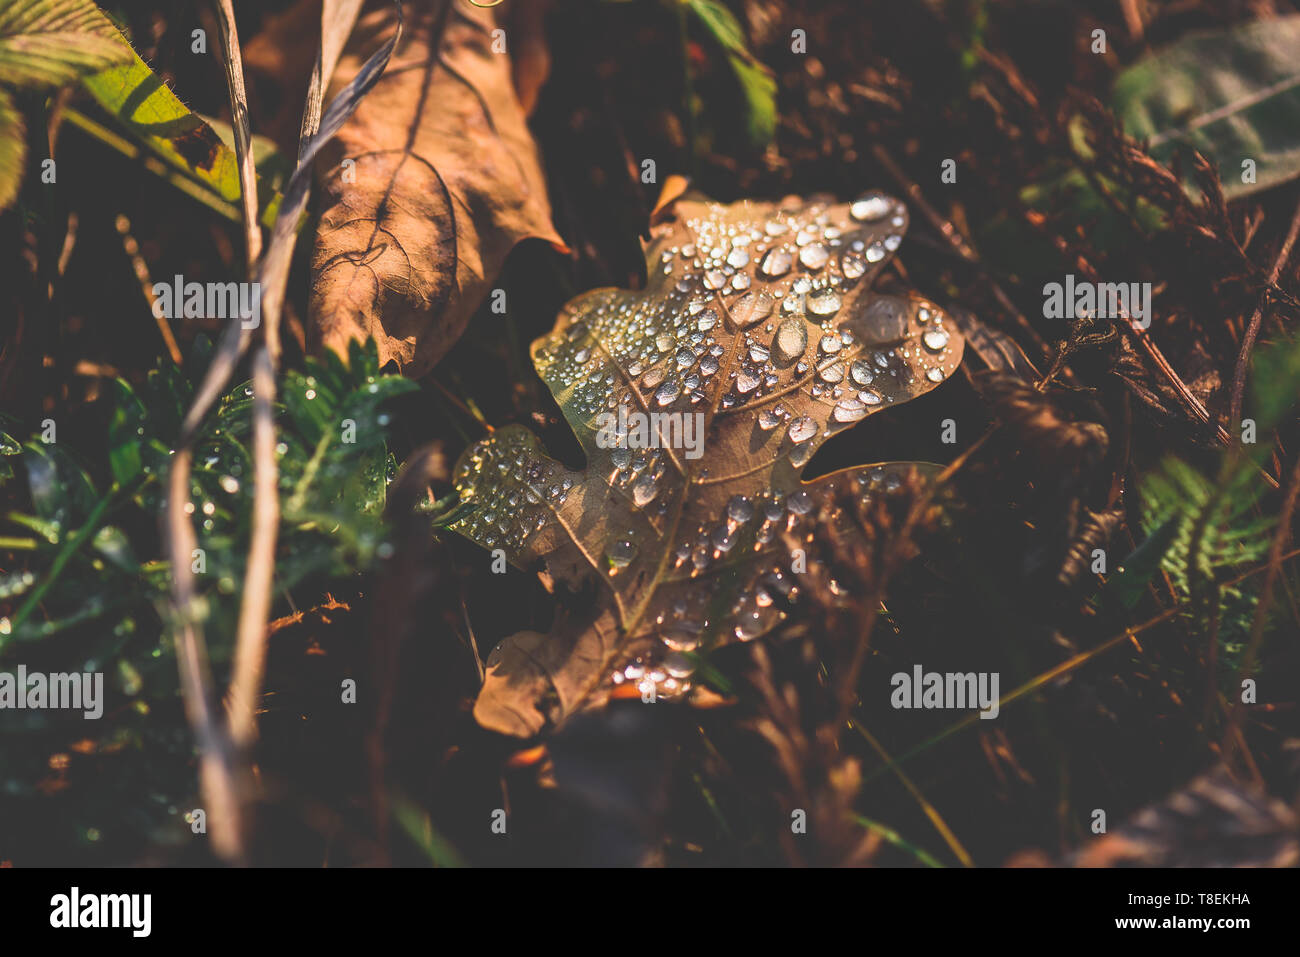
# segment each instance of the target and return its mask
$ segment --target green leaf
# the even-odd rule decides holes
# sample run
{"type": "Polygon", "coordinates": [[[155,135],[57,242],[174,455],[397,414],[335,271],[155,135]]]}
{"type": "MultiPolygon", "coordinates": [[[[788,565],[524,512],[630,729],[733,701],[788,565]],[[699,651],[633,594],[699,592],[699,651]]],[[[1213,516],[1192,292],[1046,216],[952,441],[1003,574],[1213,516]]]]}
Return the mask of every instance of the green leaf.
{"type": "Polygon", "coordinates": [[[1130,555],[1125,558],[1112,577],[1108,581],[1106,590],[1117,598],[1125,608],[1132,609],[1138,604],[1148,585],[1160,569],[1163,560],[1179,530],[1181,518],[1176,515],[1163,523],[1140,544],[1130,555]]]}
{"type": "Polygon", "coordinates": [[[1300,176],[1300,16],[1288,16],[1215,31],[1191,33],[1167,48],[1143,58],[1118,76],[1111,101],[1129,135],[1148,140],[1152,156],[1167,162],[1177,151],[1195,148],[1218,164],[1226,198],[1236,199],[1300,176]],[[1256,163],[1256,182],[1242,183],[1243,163],[1247,159],[1256,163]]]}
{"type": "MultiPolygon", "coordinates": [[[[132,62],[106,70],[85,79],[83,84],[105,110],[111,114],[144,146],[228,203],[239,203],[240,187],[237,156],[212,127],[188,109],[140,57],[131,51],[132,62]]],[[[258,193],[261,222],[269,228],[273,224],[281,198],[264,177],[258,176],[258,193]]]]}
{"type": "Polygon", "coordinates": [[[97,72],[130,58],[129,47],[109,19],[89,0],[0,0],[0,81],[20,88],[40,88],[66,84],[85,74],[97,72]]]}
{"type": "Polygon", "coordinates": [[[37,516],[65,530],[78,524],[92,511],[100,497],[87,473],[62,446],[51,443],[47,445],[35,440],[26,442],[24,459],[32,501],[37,516]]]}
{"type": "Polygon", "coordinates": [[[743,31],[731,12],[717,0],[686,0],[689,9],[726,53],[730,67],[740,86],[745,112],[745,127],[750,145],[758,150],[765,147],[771,140],[775,132],[777,115],[775,99],[776,83],[770,70],[755,57],[747,48],[743,31]]]}
{"type": "Polygon", "coordinates": [[[5,90],[0,90],[0,211],[9,207],[17,197],[22,178],[26,151],[25,134],[25,124],[10,95],[5,90]]]}
{"type": "Polygon", "coordinates": [[[112,384],[115,394],[109,426],[109,462],[115,480],[123,487],[139,474],[143,467],[141,452],[141,439],[145,415],[144,407],[131,388],[125,381],[118,379],[112,384]]]}
{"type": "Polygon", "coordinates": [[[1271,429],[1281,422],[1286,412],[1294,406],[1300,396],[1300,339],[1292,342],[1282,342],[1258,351],[1253,361],[1252,382],[1252,392],[1254,397],[1253,412],[1259,428],[1263,430],[1271,429]]]}
{"type": "MultiPolygon", "coordinates": [[[[293,161],[282,153],[270,138],[259,134],[253,134],[250,141],[254,160],[255,170],[260,178],[278,186],[287,180],[293,171],[293,161]]],[[[235,144],[233,128],[226,122],[217,118],[200,114],[201,119],[213,128],[227,148],[234,150],[235,144]]]]}

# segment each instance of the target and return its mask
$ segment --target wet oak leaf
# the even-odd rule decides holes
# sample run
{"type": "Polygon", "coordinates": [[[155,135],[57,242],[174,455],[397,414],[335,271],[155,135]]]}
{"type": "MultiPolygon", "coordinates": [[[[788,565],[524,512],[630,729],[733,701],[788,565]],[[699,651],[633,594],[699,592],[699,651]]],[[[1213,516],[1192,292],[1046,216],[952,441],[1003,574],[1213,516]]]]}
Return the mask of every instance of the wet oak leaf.
{"type": "Polygon", "coordinates": [[[474,715],[489,729],[527,737],[602,699],[620,682],[657,697],[679,695],[690,686],[691,652],[758,636],[777,626],[797,594],[783,537],[810,529],[823,497],[847,488],[862,496],[884,494],[903,485],[907,471],[934,468],[914,463],[890,463],[846,469],[804,484],[800,473],[818,447],[839,430],[937,387],[960,363],[964,342],[954,321],[922,297],[876,294],[870,286],[901,241],[908,219],[902,203],[873,192],[848,205],[815,198],[724,206],[690,196],[675,202],[654,230],[646,253],[650,278],[644,291],[604,288],[582,294],[564,306],[552,333],[532,343],[532,359],[586,453],[587,469],[574,472],[547,456],[528,429],[508,425],[465,451],[454,472],[462,499],[477,506],[455,529],[522,568],[539,566],[546,585],[595,595],[595,601],[563,601],[551,633],[526,632],[508,637],[492,652],[474,715]],[[627,439],[619,434],[621,416],[630,426],[627,439]]]}
{"type": "MultiPolygon", "coordinates": [[[[537,238],[565,248],[553,226],[538,155],[513,85],[510,56],[493,51],[494,10],[452,0],[448,9],[435,2],[408,4],[404,32],[389,67],[327,149],[318,176],[325,195],[312,264],[311,345],[331,348],[345,356],[349,339],[377,340],[381,366],[394,359],[403,373],[416,377],[431,368],[454,344],[513,249],[522,239],[537,238]]],[[[388,7],[361,19],[332,82],[336,90],[349,82],[367,58],[396,29],[396,12],[388,7]]]]}

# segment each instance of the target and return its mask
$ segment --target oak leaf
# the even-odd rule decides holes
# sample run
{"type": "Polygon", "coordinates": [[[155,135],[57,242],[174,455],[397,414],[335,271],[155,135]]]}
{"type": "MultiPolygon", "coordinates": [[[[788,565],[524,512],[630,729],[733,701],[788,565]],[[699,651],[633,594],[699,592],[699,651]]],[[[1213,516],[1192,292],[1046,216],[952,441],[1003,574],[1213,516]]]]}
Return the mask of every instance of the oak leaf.
{"type": "Polygon", "coordinates": [[[474,715],[488,729],[530,736],[604,697],[616,683],[638,685],[644,698],[679,694],[689,686],[693,652],[763,634],[779,623],[796,588],[783,538],[811,526],[817,504],[847,484],[858,495],[888,494],[917,463],[890,463],[846,469],[805,484],[799,475],[820,444],[843,428],[935,388],[957,369],[964,345],[956,324],[932,303],[916,295],[882,295],[871,290],[872,281],[900,243],[908,221],[902,203],[873,192],[848,205],[816,199],[725,206],[688,197],[674,203],[646,249],[650,280],[642,292],[603,287],[568,302],[551,333],[532,343],[532,360],[580,442],[588,465],[574,472],[546,456],[534,435],[520,425],[502,428],[464,452],[454,474],[462,500],[476,507],[455,529],[521,567],[539,565],[546,585],[595,591],[583,612],[559,611],[551,633],[525,632],[508,637],[492,652],[474,715]]]}
{"type": "MultiPolygon", "coordinates": [[[[311,345],[347,354],[348,339],[377,340],[381,366],[394,359],[403,373],[416,377],[431,368],[455,343],[517,242],[534,237],[564,248],[554,229],[537,151],[512,83],[510,56],[498,51],[505,40],[492,11],[460,0],[409,5],[403,36],[386,71],[326,151],[319,177],[325,196],[312,264],[311,345]]],[[[361,19],[335,74],[334,87],[346,85],[369,56],[396,29],[396,13],[389,7],[361,19]]]]}

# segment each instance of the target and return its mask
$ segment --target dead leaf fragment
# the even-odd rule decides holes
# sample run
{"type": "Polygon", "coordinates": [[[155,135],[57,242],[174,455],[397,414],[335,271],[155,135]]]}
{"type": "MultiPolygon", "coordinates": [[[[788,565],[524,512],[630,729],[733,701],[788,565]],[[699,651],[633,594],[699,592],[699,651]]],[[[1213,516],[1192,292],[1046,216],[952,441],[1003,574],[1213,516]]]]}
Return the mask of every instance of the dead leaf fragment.
{"type": "Polygon", "coordinates": [[[1283,802],[1259,790],[1237,783],[1225,766],[1216,766],[1164,800],[1144,808],[1111,833],[1101,836],[1067,860],[1074,867],[1216,868],[1231,867],[1294,867],[1300,860],[1300,843],[1296,836],[1296,814],[1283,802]]]}
{"type": "Polygon", "coordinates": [[[461,497],[478,508],[455,529],[524,568],[540,563],[548,588],[558,583],[576,592],[595,584],[596,599],[583,614],[561,611],[549,635],[529,632],[507,638],[489,657],[486,681],[474,710],[480,724],[505,733],[529,736],[603,697],[621,679],[659,697],[687,691],[693,651],[761,635],[778,625],[795,593],[785,536],[808,533],[822,500],[839,490],[869,498],[906,487],[906,474],[927,467],[899,462],[847,469],[804,484],[799,474],[827,438],[874,413],[928,392],[950,377],[960,361],[963,341],[957,326],[935,305],[918,296],[876,295],[870,284],[901,242],[907,219],[901,203],[874,192],[849,205],[793,197],[779,204],[742,202],[729,207],[690,197],[677,200],[646,251],[649,279],[646,290],[596,289],[566,304],[553,332],[532,344],[533,361],[587,454],[587,469],[573,472],[547,456],[528,429],[508,425],[466,451],[454,471],[461,497]],[[642,439],[618,439],[619,415],[652,424],[642,439]],[[686,428],[697,428],[700,442],[688,442],[686,428]]]}
{"type": "MultiPolygon", "coordinates": [[[[331,348],[345,355],[349,339],[375,337],[381,364],[394,359],[404,374],[418,376],[432,367],[453,346],[517,242],[534,237],[564,248],[553,227],[538,154],[512,83],[510,56],[493,51],[494,12],[460,0],[409,5],[405,33],[386,72],[334,140],[317,174],[325,197],[312,265],[311,346],[331,348]]],[[[389,7],[362,19],[334,76],[335,89],[349,82],[369,54],[393,34],[397,14],[389,7]]]]}

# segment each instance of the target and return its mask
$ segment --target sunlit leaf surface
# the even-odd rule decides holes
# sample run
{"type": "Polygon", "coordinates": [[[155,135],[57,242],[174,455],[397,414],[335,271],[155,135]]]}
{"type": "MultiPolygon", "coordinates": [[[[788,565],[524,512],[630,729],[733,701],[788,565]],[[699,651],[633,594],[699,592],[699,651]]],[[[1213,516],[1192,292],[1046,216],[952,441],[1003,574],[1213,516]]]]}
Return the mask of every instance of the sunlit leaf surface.
{"type": "Polygon", "coordinates": [[[509,733],[530,735],[595,699],[611,684],[633,681],[660,697],[682,693],[689,685],[693,652],[731,641],[752,639],[775,627],[796,590],[782,536],[810,521],[820,498],[837,486],[872,495],[898,485],[910,462],[846,469],[805,485],[799,475],[818,447],[839,430],[935,388],[956,370],[964,345],[955,324],[927,299],[875,294],[870,284],[899,245],[908,221],[902,204],[873,192],[848,205],[793,198],[778,204],[744,202],[729,206],[691,199],[679,201],[646,250],[650,277],[646,290],[597,289],[566,304],[552,333],[532,344],[532,358],[588,456],[586,471],[571,471],[546,456],[535,437],[522,427],[505,427],[466,451],[455,471],[461,496],[479,507],[455,528],[522,567],[541,561],[545,580],[579,590],[594,579],[601,595],[588,615],[559,617],[550,635],[529,632],[509,637],[493,654],[475,714],[483,725],[509,733]],[[622,439],[602,415],[624,416],[631,427],[622,439]],[[649,418],[648,443],[636,434],[637,412],[649,418]]]}

